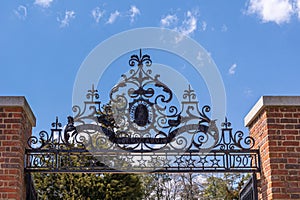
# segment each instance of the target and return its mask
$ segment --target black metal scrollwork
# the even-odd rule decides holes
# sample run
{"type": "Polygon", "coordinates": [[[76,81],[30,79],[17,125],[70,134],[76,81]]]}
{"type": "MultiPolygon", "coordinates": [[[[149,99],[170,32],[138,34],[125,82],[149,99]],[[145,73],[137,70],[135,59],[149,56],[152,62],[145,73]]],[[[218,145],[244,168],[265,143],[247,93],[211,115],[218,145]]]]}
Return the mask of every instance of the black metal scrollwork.
{"type": "Polygon", "coordinates": [[[83,108],[73,105],[74,118],[69,116],[65,127],[56,119],[52,126],[51,133],[42,130],[38,136],[31,136],[28,140],[28,147],[26,151],[26,171],[71,171],[110,172],[115,171],[116,166],[121,166],[123,170],[135,172],[155,171],[168,172],[181,172],[246,171],[260,171],[259,154],[258,150],[252,149],[254,145],[254,139],[240,131],[233,134],[231,124],[226,118],[220,133],[215,120],[209,118],[210,107],[206,105],[199,109],[195,91],[189,86],[183,93],[181,105],[172,105],[173,91],[161,81],[159,74],[153,75],[150,67],[152,63],[149,55],[143,55],[140,49],[140,54],[131,56],[129,63],[131,70],[126,74],[122,74],[122,80],[110,91],[110,101],[106,104],[102,104],[99,100],[100,96],[94,86],[87,93],[83,108]]]}

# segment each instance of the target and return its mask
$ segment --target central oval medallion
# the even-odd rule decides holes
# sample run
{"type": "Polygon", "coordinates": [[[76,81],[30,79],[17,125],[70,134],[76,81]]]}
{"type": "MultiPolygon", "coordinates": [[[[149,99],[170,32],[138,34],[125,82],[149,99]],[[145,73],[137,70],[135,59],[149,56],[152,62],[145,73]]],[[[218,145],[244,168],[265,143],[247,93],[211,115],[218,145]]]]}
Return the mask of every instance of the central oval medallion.
{"type": "Polygon", "coordinates": [[[147,106],[142,104],[139,104],[136,108],[134,112],[134,121],[138,126],[142,127],[146,126],[149,122],[148,117],[149,119],[149,115],[147,106]]]}

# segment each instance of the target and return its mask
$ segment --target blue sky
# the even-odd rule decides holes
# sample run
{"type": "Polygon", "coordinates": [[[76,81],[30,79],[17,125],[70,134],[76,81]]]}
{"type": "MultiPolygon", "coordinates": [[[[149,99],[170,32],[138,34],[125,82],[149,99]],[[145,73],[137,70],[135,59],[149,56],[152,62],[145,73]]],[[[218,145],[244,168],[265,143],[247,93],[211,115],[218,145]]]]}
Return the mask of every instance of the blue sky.
{"type": "MultiPolygon", "coordinates": [[[[233,125],[234,129],[244,129],[243,119],[254,104],[262,95],[300,95],[300,88],[298,82],[300,62],[300,0],[252,0],[242,1],[238,0],[226,1],[218,0],[202,1],[198,0],[178,1],[170,0],[160,1],[156,0],[148,1],[99,1],[93,0],[87,1],[79,0],[75,1],[67,0],[17,0],[13,1],[3,0],[0,7],[0,66],[1,70],[0,87],[0,95],[25,95],[37,119],[36,131],[50,128],[50,124],[58,115],[65,124],[67,115],[72,114],[72,91],[77,72],[87,55],[100,43],[113,35],[130,29],[146,27],[162,27],[178,31],[192,38],[204,47],[209,53],[220,71],[226,91],[227,99],[227,116],[233,125]]],[[[201,96],[206,94],[197,94],[202,107],[201,96]]]]}

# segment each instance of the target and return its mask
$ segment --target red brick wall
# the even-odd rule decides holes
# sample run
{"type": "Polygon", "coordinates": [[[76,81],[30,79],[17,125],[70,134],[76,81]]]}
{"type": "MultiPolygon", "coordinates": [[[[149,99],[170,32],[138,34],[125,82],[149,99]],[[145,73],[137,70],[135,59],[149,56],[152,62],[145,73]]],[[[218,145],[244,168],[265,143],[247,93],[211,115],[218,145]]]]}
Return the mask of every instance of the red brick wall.
{"type": "Polygon", "coordinates": [[[262,174],[258,177],[260,180],[259,187],[259,199],[300,199],[300,106],[266,106],[261,110],[256,118],[249,124],[250,133],[256,140],[256,147],[260,147],[262,170],[262,174]]]}
{"type": "Polygon", "coordinates": [[[25,146],[27,142],[27,138],[31,135],[31,131],[33,124],[29,119],[23,107],[15,106],[0,106],[0,199],[25,199],[25,192],[24,165],[24,160],[25,146]]]}

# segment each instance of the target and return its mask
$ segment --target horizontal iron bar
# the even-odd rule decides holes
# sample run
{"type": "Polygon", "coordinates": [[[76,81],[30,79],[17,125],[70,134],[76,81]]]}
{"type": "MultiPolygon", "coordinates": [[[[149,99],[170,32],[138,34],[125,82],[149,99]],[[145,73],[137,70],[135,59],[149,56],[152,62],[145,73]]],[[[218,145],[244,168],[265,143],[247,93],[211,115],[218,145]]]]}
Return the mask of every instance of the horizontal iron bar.
{"type": "Polygon", "coordinates": [[[88,169],[90,170],[84,169],[70,169],[66,170],[62,169],[32,169],[29,168],[25,169],[26,174],[27,173],[32,173],[36,172],[41,173],[135,173],[139,174],[156,173],[213,173],[211,172],[218,173],[224,173],[228,172],[233,173],[251,173],[255,172],[260,173],[260,169],[259,168],[247,169],[204,169],[206,170],[201,169],[197,169],[193,168],[189,169],[183,169],[179,170],[173,169],[166,169],[150,170],[152,169],[146,170],[128,170],[124,171],[111,169],[105,169],[101,170],[97,169],[88,169]]]}
{"type": "Polygon", "coordinates": [[[116,154],[125,153],[123,154],[132,153],[144,153],[159,154],[163,154],[167,153],[168,155],[171,153],[193,153],[202,154],[206,155],[212,153],[233,154],[244,154],[248,153],[253,154],[259,154],[259,150],[255,149],[244,150],[225,150],[213,149],[208,151],[202,150],[204,151],[198,150],[189,150],[185,151],[181,149],[177,150],[173,150],[163,149],[155,151],[151,150],[125,150],[119,149],[115,150],[107,149],[93,149],[89,150],[82,148],[62,149],[58,149],[51,148],[47,149],[26,149],[25,152],[26,154],[41,153],[41,154],[46,153],[94,153],[92,154],[98,153],[102,154],[107,153],[118,153],[116,154]]]}

